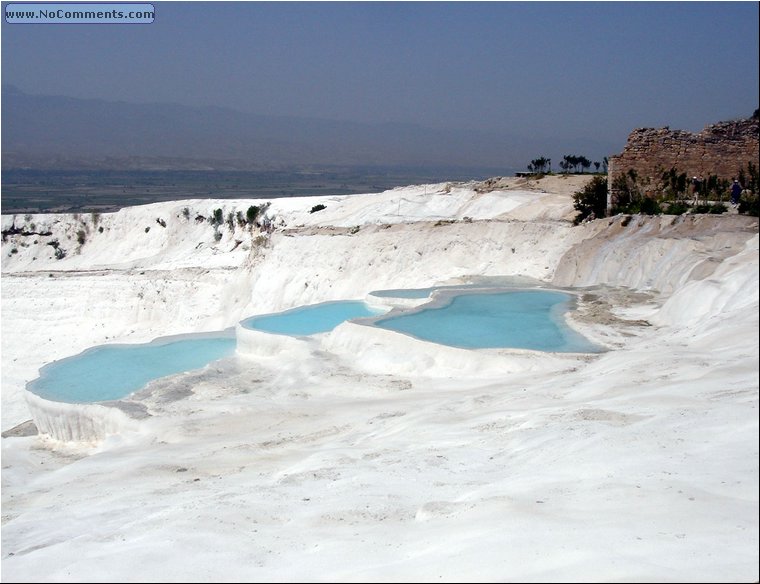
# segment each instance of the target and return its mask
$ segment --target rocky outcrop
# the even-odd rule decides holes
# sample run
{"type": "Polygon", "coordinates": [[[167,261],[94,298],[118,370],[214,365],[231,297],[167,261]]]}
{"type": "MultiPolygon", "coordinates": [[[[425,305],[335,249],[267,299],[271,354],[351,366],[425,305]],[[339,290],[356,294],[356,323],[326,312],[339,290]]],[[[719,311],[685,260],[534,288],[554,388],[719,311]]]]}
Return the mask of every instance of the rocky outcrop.
{"type": "Polygon", "coordinates": [[[633,130],[622,153],[609,158],[609,191],[612,199],[607,204],[613,203],[615,194],[613,186],[616,178],[634,170],[639,184],[650,189],[657,189],[663,173],[673,168],[679,173],[685,173],[690,177],[716,175],[724,180],[736,177],[741,169],[746,169],[750,163],[757,166],[760,153],[758,137],[759,126],[757,117],[713,124],[698,133],[662,128],[641,128],[633,130]]]}

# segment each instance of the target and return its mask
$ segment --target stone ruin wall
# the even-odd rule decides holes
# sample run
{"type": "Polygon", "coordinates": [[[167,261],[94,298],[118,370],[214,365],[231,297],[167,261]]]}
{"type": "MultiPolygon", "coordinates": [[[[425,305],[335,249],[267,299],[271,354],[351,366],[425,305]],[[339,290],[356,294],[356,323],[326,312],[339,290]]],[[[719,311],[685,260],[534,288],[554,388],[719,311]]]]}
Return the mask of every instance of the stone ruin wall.
{"type": "Polygon", "coordinates": [[[622,153],[609,158],[608,171],[608,210],[616,200],[612,186],[614,179],[634,169],[638,176],[637,182],[648,192],[654,193],[660,186],[663,173],[674,167],[678,174],[686,173],[688,177],[700,176],[706,179],[709,175],[716,175],[722,179],[730,179],[738,176],[740,168],[746,169],[750,162],[757,167],[760,154],[758,134],[759,126],[757,118],[716,123],[697,133],[678,130],[646,128],[635,129],[630,135],[622,153]]]}

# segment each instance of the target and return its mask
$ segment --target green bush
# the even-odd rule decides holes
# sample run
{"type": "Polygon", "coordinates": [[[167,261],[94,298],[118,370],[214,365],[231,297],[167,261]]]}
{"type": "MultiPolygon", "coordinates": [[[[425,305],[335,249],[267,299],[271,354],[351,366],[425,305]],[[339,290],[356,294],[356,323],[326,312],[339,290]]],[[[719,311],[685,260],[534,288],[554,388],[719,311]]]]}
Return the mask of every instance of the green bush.
{"type": "Polygon", "coordinates": [[[711,207],[709,211],[710,214],[722,214],[728,211],[728,209],[725,204],[721,203],[720,203],[709,206],[711,207]]]}
{"type": "Polygon", "coordinates": [[[760,197],[756,194],[751,194],[749,195],[743,194],[738,207],[738,212],[741,214],[746,214],[752,216],[758,217],[760,197]]]}
{"type": "Polygon", "coordinates": [[[689,205],[682,201],[676,201],[670,203],[667,208],[667,214],[676,215],[681,215],[688,212],[690,208],[689,205]]]}
{"type": "Polygon", "coordinates": [[[649,197],[644,197],[638,202],[639,208],[639,212],[643,214],[654,215],[661,214],[662,210],[658,201],[653,198],[649,197]]]}
{"type": "Polygon", "coordinates": [[[314,213],[325,209],[326,207],[325,205],[321,204],[317,204],[311,208],[310,213],[314,213]]]}
{"type": "Polygon", "coordinates": [[[574,207],[579,212],[574,221],[576,225],[590,217],[599,218],[605,216],[607,204],[607,181],[605,177],[601,176],[595,176],[582,190],[577,192],[573,195],[574,207]]]}
{"type": "Polygon", "coordinates": [[[256,220],[259,214],[260,210],[259,206],[250,206],[246,213],[247,222],[252,225],[256,220]]]}

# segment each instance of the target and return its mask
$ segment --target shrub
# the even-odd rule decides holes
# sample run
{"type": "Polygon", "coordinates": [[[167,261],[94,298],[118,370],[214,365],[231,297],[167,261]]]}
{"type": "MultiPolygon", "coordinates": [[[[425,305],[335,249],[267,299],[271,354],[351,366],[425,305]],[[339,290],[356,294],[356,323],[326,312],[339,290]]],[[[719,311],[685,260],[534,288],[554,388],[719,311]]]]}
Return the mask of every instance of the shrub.
{"type": "Polygon", "coordinates": [[[686,191],[687,181],[687,173],[681,173],[679,174],[676,168],[672,167],[669,171],[663,172],[661,179],[663,185],[663,189],[670,195],[676,197],[684,195],[686,191]]]}
{"type": "Polygon", "coordinates": [[[216,225],[217,226],[222,224],[224,219],[223,214],[222,208],[218,208],[213,211],[213,215],[211,221],[212,225],[216,225]]]}
{"type": "Polygon", "coordinates": [[[728,211],[728,209],[725,204],[721,203],[716,204],[712,205],[710,207],[709,213],[712,214],[722,214],[728,211]]]}
{"type": "Polygon", "coordinates": [[[157,218],[156,221],[159,225],[165,228],[166,227],[166,223],[165,220],[161,219],[162,218],[157,218]]]}
{"type": "Polygon", "coordinates": [[[710,213],[711,209],[711,205],[707,204],[697,204],[699,205],[695,205],[692,209],[692,213],[695,214],[705,214],[710,213]]]}
{"type": "Polygon", "coordinates": [[[321,204],[317,204],[311,208],[310,213],[314,213],[325,209],[326,207],[325,205],[321,204]]]}
{"type": "Polygon", "coordinates": [[[607,204],[607,181],[605,177],[599,176],[595,176],[582,190],[577,192],[573,195],[574,207],[579,212],[574,221],[576,225],[583,221],[583,220],[592,216],[596,218],[605,216],[607,204]]]}
{"type": "Polygon", "coordinates": [[[185,219],[188,220],[189,220],[190,215],[190,211],[188,207],[184,207],[182,210],[182,214],[185,219]]]}
{"type": "Polygon", "coordinates": [[[77,232],[77,242],[78,242],[80,246],[85,244],[86,240],[86,233],[84,230],[80,230],[78,231],[77,232]]]}
{"type": "Polygon", "coordinates": [[[253,205],[248,208],[246,214],[247,222],[252,225],[256,220],[259,214],[260,210],[258,206],[253,205]]]}
{"type": "Polygon", "coordinates": [[[66,256],[66,252],[63,248],[59,247],[55,247],[55,256],[58,260],[62,259],[66,256]]]}
{"type": "Polygon", "coordinates": [[[235,225],[235,216],[233,212],[229,212],[227,216],[227,218],[226,222],[228,226],[231,231],[234,231],[235,225]]]}
{"type": "Polygon", "coordinates": [[[742,195],[738,208],[738,213],[758,217],[760,197],[756,194],[752,195],[742,195]]]}
{"type": "Polygon", "coordinates": [[[670,203],[667,208],[667,214],[676,215],[681,215],[688,212],[690,208],[689,205],[682,201],[676,201],[670,203]]]}
{"type": "Polygon", "coordinates": [[[662,210],[658,201],[653,198],[649,197],[643,197],[638,203],[639,211],[640,213],[650,215],[654,215],[661,214],[662,210]]]}

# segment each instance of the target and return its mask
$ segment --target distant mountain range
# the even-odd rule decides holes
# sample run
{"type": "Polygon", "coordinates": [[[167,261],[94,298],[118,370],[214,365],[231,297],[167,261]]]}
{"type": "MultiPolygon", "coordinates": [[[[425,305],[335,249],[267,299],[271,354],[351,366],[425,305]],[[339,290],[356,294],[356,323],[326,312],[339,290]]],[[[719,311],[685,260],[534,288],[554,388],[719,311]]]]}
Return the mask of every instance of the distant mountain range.
{"type": "Polygon", "coordinates": [[[588,141],[563,141],[547,144],[533,138],[512,136],[497,133],[431,129],[416,125],[395,123],[375,124],[305,118],[257,115],[220,107],[194,107],[176,104],[156,103],[141,104],[56,96],[28,94],[12,86],[2,86],[2,168],[63,169],[177,169],[252,170],[296,168],[315,166],[375,166],[504,168],[504,174],[523,169],[531,159],[552,152],[577,153],[600,158],[611,153],[611,145],[588,141]]]}

